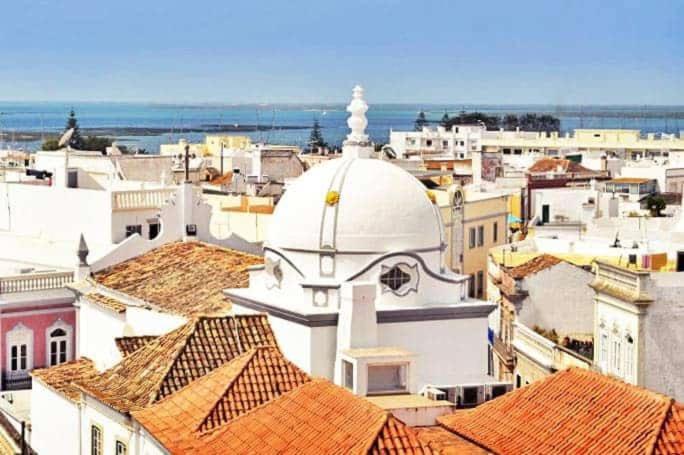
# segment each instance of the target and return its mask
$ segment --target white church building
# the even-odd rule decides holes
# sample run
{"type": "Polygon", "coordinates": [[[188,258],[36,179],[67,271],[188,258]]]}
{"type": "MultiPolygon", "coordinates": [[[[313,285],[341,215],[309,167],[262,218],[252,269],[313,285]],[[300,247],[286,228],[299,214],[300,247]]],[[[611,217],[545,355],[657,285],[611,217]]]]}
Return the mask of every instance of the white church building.
{"type": "Polygon", "coordinates": [[[418,392],[429,386],[455,387],[460,384],[483,384],[492,380],[487,375],[487,318],[494,306],[484,301],[468,298],[468,277],[452,273],[445,265],[446,246],[444,226],[433,195],[412,175],[389,162],[371,158],[373,147],[365,133],[367,107],[361,87],[357,86],[347,109],[351,115],[347,122],[351,130],[344,144],[343,157],[316,166],[291,184],[275,210],[271,231],[264,247],[265,265],[251,268],[249,288],[225,290],[236,312],[266,312],[285,356],[312,375],[326,377],[362,396],[418,392]]]}

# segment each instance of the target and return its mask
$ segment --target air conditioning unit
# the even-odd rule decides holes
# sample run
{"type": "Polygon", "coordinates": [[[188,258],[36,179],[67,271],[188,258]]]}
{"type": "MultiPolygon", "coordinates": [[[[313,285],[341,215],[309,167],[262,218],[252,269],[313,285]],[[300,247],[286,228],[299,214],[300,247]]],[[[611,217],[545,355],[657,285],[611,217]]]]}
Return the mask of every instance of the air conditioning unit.
{"type": "Polygon", "coordinates": [[[474,407],[484,402],[485,400],[485,385],[474,385],[472,386],[457,386],[455,389],[455,403],[460,408],[465,408],[474,407]]]}
{"type": "Polygon", "coordinates": [[[446,393],[443,391],[439,389],[431,387],[428,387],[424,392],[424,396],[429,399],[435,401],[446,400],[446,393]]]}

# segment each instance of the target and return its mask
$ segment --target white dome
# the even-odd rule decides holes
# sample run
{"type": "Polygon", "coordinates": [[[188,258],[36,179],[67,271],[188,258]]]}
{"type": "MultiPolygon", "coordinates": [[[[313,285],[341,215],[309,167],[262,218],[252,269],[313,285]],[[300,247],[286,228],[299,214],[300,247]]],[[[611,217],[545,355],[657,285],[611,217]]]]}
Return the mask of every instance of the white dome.
{"type": "Polygon", "coordinates": [[[282,250],[293,250],[315,252],[329,248],[342,253],[385,253],[439,248],[443,244],[442,225],[438,207],[430,201],[425,187],[414,177],[399,167],[387,162],[375,159],[342,158],[332,160],[314,167],[305,173],[289,187],[276,208],[266,246],[282,250]],[[338,191],[339,197],[338,205],[327,205],[325,196],[331,191],[338,191]]]}

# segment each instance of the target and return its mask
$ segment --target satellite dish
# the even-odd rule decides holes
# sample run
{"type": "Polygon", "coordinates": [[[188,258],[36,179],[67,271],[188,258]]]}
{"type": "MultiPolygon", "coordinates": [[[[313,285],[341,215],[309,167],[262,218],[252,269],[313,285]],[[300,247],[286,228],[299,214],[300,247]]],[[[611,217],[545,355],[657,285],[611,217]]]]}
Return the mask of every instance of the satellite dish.
{"type": "Polygon", "coordinates": [[[58,145],[60,148],[68,145],[69,144],[74,133],[74,128],[71,128],[65,132],[61,137],[58,143],[58,145]]]}

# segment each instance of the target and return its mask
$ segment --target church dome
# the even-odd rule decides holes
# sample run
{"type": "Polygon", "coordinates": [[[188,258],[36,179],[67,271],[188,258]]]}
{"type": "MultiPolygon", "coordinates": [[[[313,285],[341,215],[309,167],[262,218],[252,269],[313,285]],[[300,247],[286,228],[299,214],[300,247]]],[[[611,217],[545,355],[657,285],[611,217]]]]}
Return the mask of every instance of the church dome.
{"type": "Polygon", "coordinates": [[[276,208],[266,246],[286,251],[313,252],[329,249],[342,253],[363,254],[391,253],[396,251],[437,250],[443,243],[442,223],[437,205],[432,202],[425,187],[414,177],[399,167],[381,160],[349,157],[334,159],[314,167],[302,175],[288,188],[276,208]]]}

